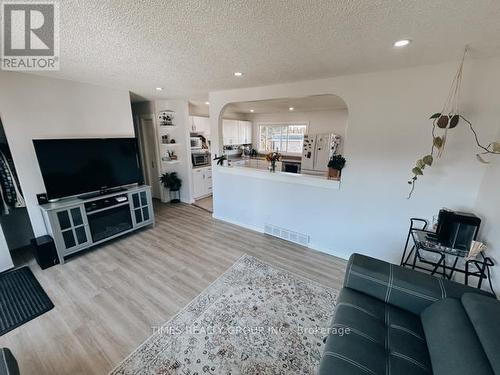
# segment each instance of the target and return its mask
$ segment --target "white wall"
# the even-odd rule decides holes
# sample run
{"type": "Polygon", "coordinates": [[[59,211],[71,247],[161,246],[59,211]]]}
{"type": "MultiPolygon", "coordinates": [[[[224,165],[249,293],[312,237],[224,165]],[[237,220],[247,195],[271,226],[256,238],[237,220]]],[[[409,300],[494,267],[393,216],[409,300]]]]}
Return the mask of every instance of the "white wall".
{"type": "Polygon", "coordinates": [[[0,113],[23,191],[35,236],[46,234],[44,223],[37,203],[36,194],[46,192],[31,139],[42,138],[90,137],[134,136],[129,92],[105,88],[93,85],[64,80],[48,78],[30,74],[0,72],[0,113]]]}
{"type": "MultiPolygon", "coordinates": [[[[500,170],[500,156],[484,156],[491,161],[486,170],[486,172],[480,188],[476,203],[476,211],[480,214],[483,221],[480,233],[480,237],[486,241],[488,248],[488,254],[498,262],[500,261],[500,170]]],[[[500,293],[500,264],[492,269],[493,273],[493,280],[496,286],[496,291],[500,293]]],[[[500,130],[496,138],[500,140],[500,130]]]]}
{"type": "Polygon", "coordinates": [[[344,139],[346,131],[348,118],[348,112],[345,108],[340,110],[321,111],[299,112],[276,113],[264,114],[256,114],[249,116],[249,120],[252,121],[253,126],[252,137],[255,146],[257,145],[258,135],[258,123],[274,122],[278,123],[283,122],[309,122],[308,133],[310,134],[333,133],[340,135],[344,139]]]}
{"type": "MultiPolygon", "coordinates": [[[[411,169],[417,159],[430,151],[431,140],[429,115],[440,111],[459,63],[449,63],[433,66],[425,66],[394,71],[364,74],[270,86],[214,92],[210,93],[210,112],[214,149],[220,145],[220,127],[219,114],[227,103],[326,94],[336,94],[346,101],[349,114],[344,150],[347,161],[340,190],[323,192],[313,188],[294,187],[286,194],[272,183],[240,177],[237,181],[226,174],[214,172],[214,215],[262,230],[265,222],[311,234],[313,246],[331,254],[346,255],[356,251],[395,262],[399,260],[407,231],[410,217],[432,218],[441,207],[470,211],[474,210],[481,180],[486,168],[475,159],[476,149],[471,135],[465,124],[461,124],[450,133],[445,154],[420,180],[413,198],[406,200],[411,169]]],[[[480,61],[470,60],[465,64],[462,108],[467,117],[475,123],[482,139],[487,140],[495,138],[500,114],[497,97],[500,90],[500,58],[480,61]]]]}

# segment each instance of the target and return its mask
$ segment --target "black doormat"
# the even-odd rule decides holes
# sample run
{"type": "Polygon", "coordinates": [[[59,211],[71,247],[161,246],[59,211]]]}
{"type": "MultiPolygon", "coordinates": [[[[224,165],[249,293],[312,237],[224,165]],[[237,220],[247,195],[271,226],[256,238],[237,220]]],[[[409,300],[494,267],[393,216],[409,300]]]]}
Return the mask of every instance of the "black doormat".
{"type": "Polygon", "coordinates": [[[48,311],[54,307],[52,302],[43,289],[28,266],[15,270],[0,274],[0,336],[48,311]]]}

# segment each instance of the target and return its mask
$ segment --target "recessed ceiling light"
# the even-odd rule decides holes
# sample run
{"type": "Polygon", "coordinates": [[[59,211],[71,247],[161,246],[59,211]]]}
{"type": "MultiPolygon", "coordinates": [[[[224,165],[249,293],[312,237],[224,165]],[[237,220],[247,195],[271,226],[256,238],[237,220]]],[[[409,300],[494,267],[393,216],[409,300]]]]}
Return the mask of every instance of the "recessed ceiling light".
{"type": "Polygon", "coordinates": [[[157,92],[158,91],[162,91],[164,89],[161,87],[156,87],[157,92]]]}
{"type": "Polygon", "coordinates": [[[399,40],[395,42],[394,42],[393,46],[396,47],[401,48],[399,47],[404,47],[410,44],[411,42],[411,40],[407,39],[401,39],[403,40],[399,40]]]}
{"type": "Polygon", "coordinates": [[[254,109],[250,109],[250,112],[253,113],[254,111],[254,109]]]}
{"type": "Polygon", "coordinates": [[[206,101],[205,104],[208,105],[210,104],[209,101],[206,101]]]}
{"type": "Polygon", "coordinates": [[[294,107],[289,107],[289,111],[293,111],[294,109],[294,107]]]}
{"type": "Polygon", "coordinates": [[[243,76],[245,74],[241,72],[234,72],[234,76],[239,77],[243,76]]]}

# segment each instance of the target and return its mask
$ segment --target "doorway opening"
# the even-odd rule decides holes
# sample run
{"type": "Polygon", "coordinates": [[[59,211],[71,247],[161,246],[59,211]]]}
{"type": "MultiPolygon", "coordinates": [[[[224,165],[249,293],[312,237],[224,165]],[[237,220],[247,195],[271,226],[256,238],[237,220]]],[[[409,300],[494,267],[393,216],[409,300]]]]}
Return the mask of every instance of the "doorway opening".
{"type": "Polygon", "coordinates": [[[191,160],[192,162],[191,168],[192,196],[194,201],[193,205],[203,209],[211,213],[213,212],[212,191],[212,162],[213,156],[211,148],[211,136],[210,121],[207,102],[195,101],[189,101],[189,127],[191,160]]]}
{"type": "Polygon", "coordinates": [[[159,178],[158,153],[157,147],[158,143],[153,117],[149,115],[143,115],[138,118],[136,125],[136,133],[138,141],[141,164],[144,176],[145,183],[151,187],[152,197],[159,200],[161,199],[161,190],[159,178]]]}
{"type": "MultiPolygon", "coordinates": [[[[0,223],[11,258],[17,259],[24,256],[23,254],[28,253],[31,248],[31,240],[34,236],[25,201],[16,170],[7,138],[4,129],[3,123],[0,118],[0,223]]],[[[0,272],[12,266],[12,260],[7,258],[9,254],[5,254],[0,261],[0,272]]]]}

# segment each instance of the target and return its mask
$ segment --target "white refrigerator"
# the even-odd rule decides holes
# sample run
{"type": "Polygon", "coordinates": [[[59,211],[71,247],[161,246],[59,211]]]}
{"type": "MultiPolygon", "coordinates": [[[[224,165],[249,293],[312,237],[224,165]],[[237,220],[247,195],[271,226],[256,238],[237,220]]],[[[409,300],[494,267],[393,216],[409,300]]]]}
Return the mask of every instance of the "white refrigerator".
{"type": "Polygon", "coordinates": [[[301,172],[308,174],[316,174],[320,175],[324,173],[328,170],[328,163],[332,155],[337,152],[341,141],[341,137],[332,133],[326,134],[308,134],[304,135],[303,147],[301,165],[301,172]]]}

